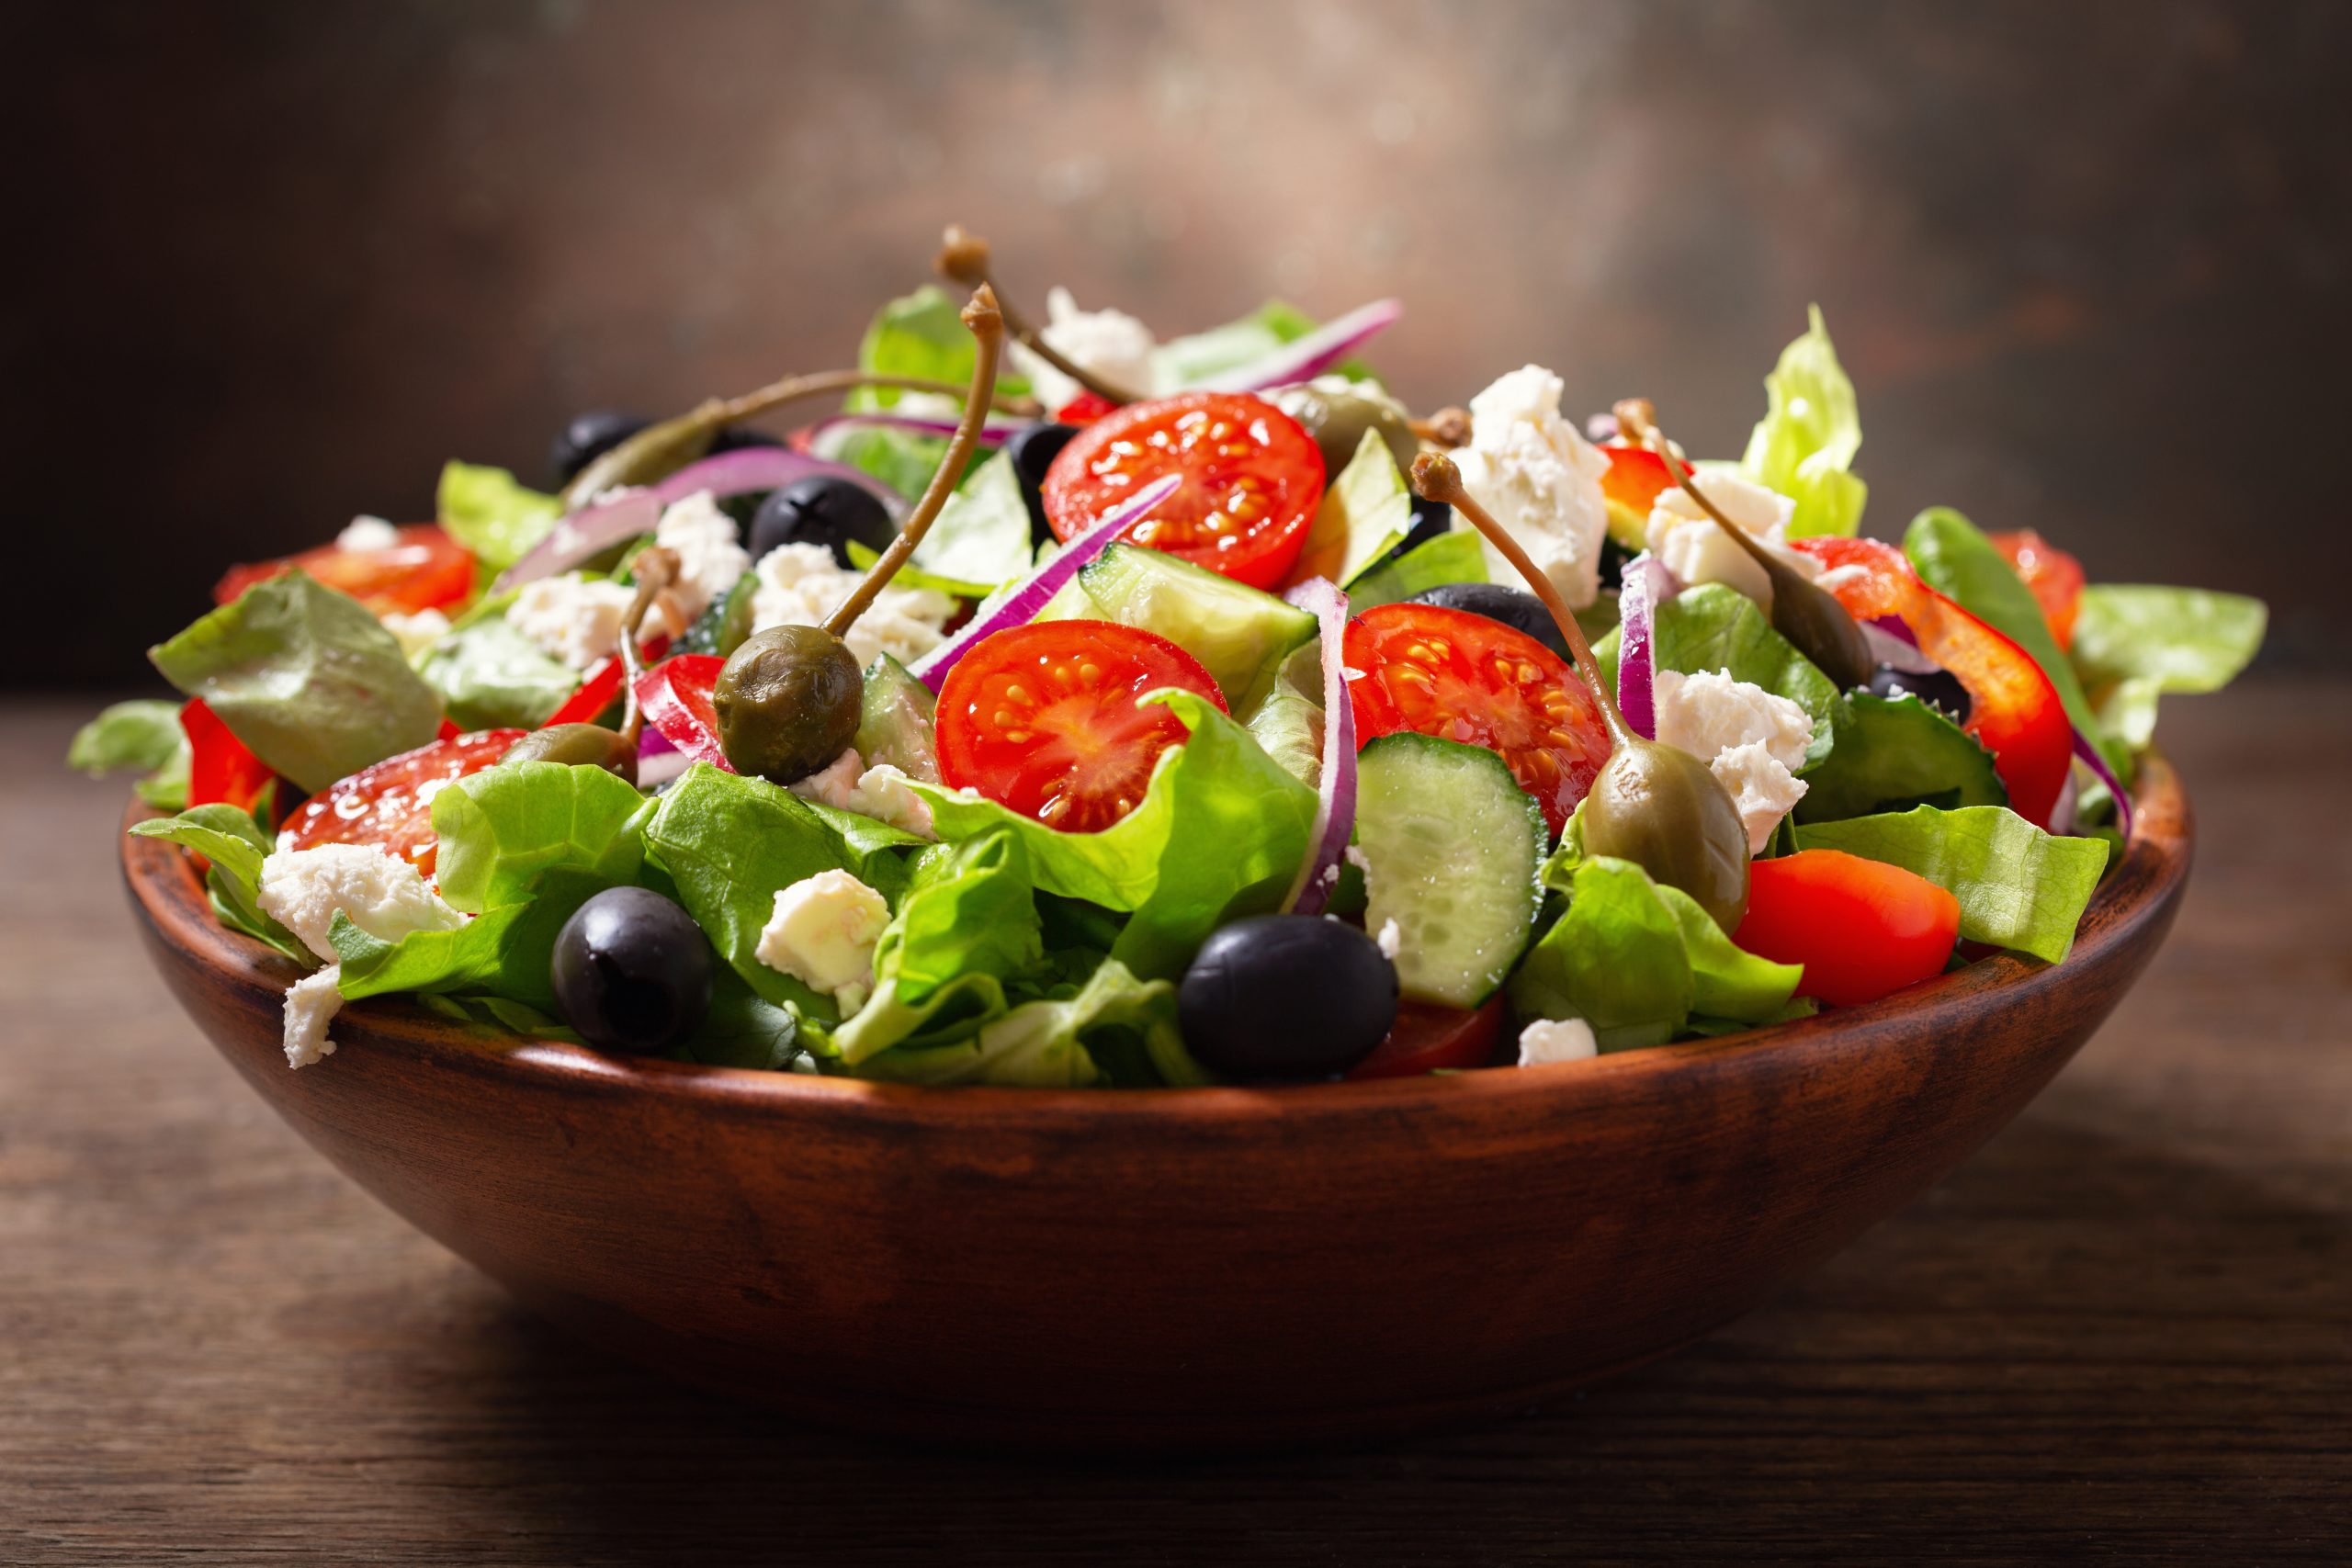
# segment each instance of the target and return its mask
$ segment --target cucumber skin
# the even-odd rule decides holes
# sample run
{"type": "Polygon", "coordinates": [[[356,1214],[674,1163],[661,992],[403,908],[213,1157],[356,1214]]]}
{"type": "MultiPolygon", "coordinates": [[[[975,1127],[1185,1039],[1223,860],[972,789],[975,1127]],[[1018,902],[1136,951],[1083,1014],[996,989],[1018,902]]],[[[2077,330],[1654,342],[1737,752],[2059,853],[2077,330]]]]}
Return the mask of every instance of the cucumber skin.
{"type": "MultiPolygon", "coordinates": [[[[1501,987],[1532,941],[1542,897],[1538,876],[1550,837],[1539,806],[1515,780],[1499,756],[1483,749],[1406,731],[1374,739],[1360,751],[1357,815],[1361,852],[1368,861],[1366,929],[1376,933],[1386,919],[1397,919],[1405,945],[1398,957],[1400,988],[1409,998],[1460,1008],[1476,1007],[1501,987]],[[1394,890],[1381,888],[1379,852],[1369,840],[1379,832],[1380,797],[1393,791],[1415,791],[1425,781],[1450,787],[1446,795],[1429,795],[1432,800],[1446,799],[1453,808],[1446,813],[1461,830],[1476,831],[1477,802],[1464,800],[1460,785],[1483,774],[1495,802],[1508,812],[1508,829],[1524,829],[1525,872],[1522,887],[1494,884],[1479,869],[1491,857],[1473,852],[1450,863],[1476,884],[1464,888],[1468,907],[1496,915],[1496,930],[1472,959],[1445,964],[1446,972],[1476,973],[1460,985],[1418,972],[1424,956],[1410,927],[1411,898],[1397,908],[1394,890]],[[1370,821],[1374,836],[1362,831],[1370,821]]],[[[1507,821],[1499,810],[1488,828],[1504,830],[1507,821]]]]}
{"type": "Polygon", "coordinates": [[[1246,718],[1272,689],[1286,657],[1317,635],[1316,618],[1276,597],[1154,549],[1115,542],[1073,579],[1102,617],[1163,636],[1200,660],[1218,682],[1232,714],[1246,718]]]}

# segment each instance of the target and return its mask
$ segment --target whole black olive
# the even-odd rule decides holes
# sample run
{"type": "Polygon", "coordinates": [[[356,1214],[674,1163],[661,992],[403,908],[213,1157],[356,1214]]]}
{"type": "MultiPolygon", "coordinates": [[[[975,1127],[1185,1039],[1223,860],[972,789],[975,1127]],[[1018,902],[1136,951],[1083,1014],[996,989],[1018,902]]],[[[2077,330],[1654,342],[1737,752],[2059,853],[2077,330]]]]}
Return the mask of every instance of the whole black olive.
{"type": "Polygon", "coordinates": [[[1410,513],[1412,525],[1397,547],[1397,553],[1402,554],[1430,541],[1452,530],[1453,523],[1453,508],[1445,502],[1413,495],[1410,513]]]}
{"type": "Polygon", "coordinates": [[[648,889],[626,886],[601,892],[585,901],[560,931],[551,959],[550,982],[564,1021],[592,1044],[611,1051],[646,1055],[669,1049],[689,1036],[707,1013],[711,994],[712,964],[709,943],[692,918],[676,903],[648,889]]]}
{"type": "Polygon", "coordinates": [[[1372,939],[1355,928],[1322,917],[1289,914],[1246,919],[1218,929],[1204,943],[1178,987],[1179,1021],[1187,1045],[1198,1059],[1223,1077],[1244,1080],[1293,1080],[1329,1077],[1343,1072],[1369,1055],[1390,1032],[1396,1014],[1397,981],[1394,965],[1372,939]]]}
{"type": "Polygon", "coordinates": [[[714,685],[713,700],[721,744],[729,763],[738,772],[788,784],[828,766],[851,744],[861,719],[863,678],[857,664],[840,638],[816,626],[785,625],[754,633],[729,656],[714,685]]]}
{"type": "Polygon", "coordinates": [[[560,431],[549,446],[548,467],[558,489],[567,486],[587,464],[652,423],[643,416],[616,409],[594,409],[579,413],[560,431]]]}
{"type": "Polygon", "coordinates": [[[1410,601],[1470,613],[1513,627],[1536,639],[1565,660],[1573,660],[1573,653],[1557,625],[1541,601],[1528,592],[1495,583],[1449,583],[1431,588],[1413,596],[1410,601]]]}
{"type": "Polygon", "coordinates": [[[1965,726],[1973,711],[1973,701],[1965,686],[1949,671],[1939,669],[1922,673],[1905,672],[1888,665],[1879,665],[1865,689],[1871,694],[1890,698],[1910,694],[1939,709],[1956,725],[1965,726]]]}
{"type": "Polygon", "coordinates": [[[811,475],[777,489],[761,504],[752,522],[747,547],[755,561],[785,543],[818,544],[831,549],[838,565],[851,566],[847,545],[854,540],[879,553],[890,547],[898,531],[881,500],[866,487],[833,475],[811,475]]]}

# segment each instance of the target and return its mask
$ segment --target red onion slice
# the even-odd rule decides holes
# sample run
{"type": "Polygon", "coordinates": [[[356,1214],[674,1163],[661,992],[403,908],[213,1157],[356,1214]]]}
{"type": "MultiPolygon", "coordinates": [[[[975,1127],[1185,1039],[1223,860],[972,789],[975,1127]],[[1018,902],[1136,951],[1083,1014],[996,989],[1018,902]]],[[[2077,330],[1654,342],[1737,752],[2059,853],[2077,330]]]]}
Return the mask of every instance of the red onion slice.
{"type": "Polygon", "coordinates": [[[1357,749],[1351,703],[1348,693],[1343,645],[1348,604],[1346,595],[1327,579],[1317,577],[1292,589],[1284,597],[1294,605],[1315,615],[1319,622],[1324,704],[1324,739],[1319,773],[1317,812],[1310,830],[1308,851],[1285,900],[1285,908],[1298,914],[1322,914],[1339,880],[1340,867],[1352,830],[1357,794],[1357,749]]]}
{"type": "Polygon", "coordinates": [[[558,521],[542,541],[492,584],[492,593],[506,592],[528,581],[567,570],[617,543],[652,531],[665,507],[705,490],[720,498],[775,488],[811,475],[824,474],[849,479],[877,494],[895,517],[904,513],[907,502],[893,491],[860,470],[786,447],[759,446],[728,452],[691,464],[652,486],[628,490],[598,501],[558,521]]]}
{"type": "Polygon", "coordinates": [[[1903,673],[1924,674],[1942,671],[1942,667],[1920,650],[1915,635],[1901,616],[1888,615],[1861,620],[1858,624],[1875,661],[1903,673]]]}
{"type": "Polygon", "coordinates": [[[1248,364],[1197,380],[1187,390],[1256,391],[1306,380],[1343,361],[1362,344],[1397,321],[1404,311],[1400,301],[1390,298],[1364,305],[1248,364]]]}
{"type": "Polygon", "coordinates": [[[2133,822],[2133,807],[2131,795],[2121,784],[2093,740],[2079,729],[2073,731],[2074,754],[2108,787],[2114,799],[2119,829],[2127,840],[2131,838],[2133,822]]]}
{"type": "Polygon", "coordinates": [[[1657,604],[1679,592],[1679,583],[1670,570],[1646,552],[1623,566],[1620,601],[1621,640],[1617,676],[1617,705],[1629,728],[1646,740],[1656,739],[1655,675],[1655,616],[1657,604]]]}
{"type": "Polygon", "coordinates": [[[1175,492],[1182,480],[1170,474],[1149,484],[1070,540],[1051,558],[992,604],[985,604],[957,634],[915,662],[909,671],[935,694],[940,691],[949,671],[977,644],[994,632],[1027,623],[1081,569],[1092,561],[1126,529],[1175,492]]]}

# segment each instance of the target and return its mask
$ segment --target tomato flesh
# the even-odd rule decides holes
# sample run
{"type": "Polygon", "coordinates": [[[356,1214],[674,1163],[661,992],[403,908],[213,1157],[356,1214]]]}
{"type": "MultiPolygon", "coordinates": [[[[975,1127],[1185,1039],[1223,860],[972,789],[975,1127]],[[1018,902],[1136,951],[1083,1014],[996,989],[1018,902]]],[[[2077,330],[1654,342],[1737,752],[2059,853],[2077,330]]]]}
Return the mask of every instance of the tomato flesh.
{"type": "Polygon", "coordinates": [[[322,584],[360,601],[378,615],[450,607],[465,600],[472,591],[475,576],[475,558],[435,524],[401,526],[399,543],[390,548],[353,550],[332,545],[280,558],[234,567],[220,579],[214,591],[215,604],[230,604],[254,584],[292,570],[300,570],[322,584]]]}
{"type": "Polygon", "coordinates": [[[499,728],[459,735],[381,761],[329,786],[296,809],[284,825],[283,837],[288,848],[303,849],[332,842],[375,845],[407,859],[429,878],[435,867],[438,844],[431,822],[433,798],[447,784],[492,765],[527,732],[518,728],[499,728]]]}
{"type": "Polygon", "coordinates": [[[1348,623],[1343,647],[1346,667],[1363,673],[1348,685],[1360,740],[1407,730],[1487,749],[1501,756],[1521,785],[1535,797],[1554,835],[1558,834],[1610,754],[1611,739],[1592,694],[1566,662],[1533,638],[1504,624],[1466,612],[1424,604],[1399,604],[1375,607],[1348,623]]]}
{"type": "Polygon", "coordinates": [[[1400,998],[1392,1031],[1369,1055],[1344,1076],[1351,1080],[1417,1076],[1438,1070],[1463,1070],[1485,1066],[1490,1059],[1504,1020],[1505,1001],[1499,993],[1477,1009],[1466,1010],[1400,998]]]}
{"type": "Polygon", "coordinates": [[[1098,620],[1041,622],[1008,628],[982,639],[950,671],[940,693],[935,719],[941,779],[951,787],[968,788],[1058,830],[1091,833],[1114,826],[1139,804],[1160,754],[1188,739],[1184,724],[1167,706],[1136,702],[1148,692],[1176,686],[1194,693],[1226,711],[1224,699],[1207,671],[1175,643],[1147,631],[1098,620]]]}
{"type": "Polygon", "coordinates": [[[640,678],[636,692],[646,721],[690,760],[707,762],[726,772],[735,771],[726,758],[715,710],[715,685],[726,660],[712,655],[681,655],[656,665],[640,678]]]}
{"type": "Polygon", "coordinates": [[[1118,408],[1088,423],[1050,465],[1040,490],[1046,518],[1057,539],[1071,539],[1152,481],[1173,473],[1182,481],[1175,494],[1124,532],[1124,538],[1262,589],[1280,581],[1302,549],[1323,491],[1325,475],[1319,448],[1294,419],[1250,394],[1198,392],[1118,408]]]}
{"type": "Polygon", "coordinates": [[[1750,867],[1750,900],[1735,939],[1741,948],[1776,962],[1804,966],[1798,991],[1835,1007],[1869,1002],[1942,972],[1957,938],[1960,907],[1951,892],[1905,869],[1837,851],[1808,850],[1788,856],[1755,861],[1750,867]]]}
{"type": "Polygon", "coordinates": [[[2035,530],[2027,530],[1991,533],[1989,541],[2007,558],[2038,603],[2052,636],[2061,649],[2069,649],[2086,575],[2076,557],[2046,542],[2035,530]]]}

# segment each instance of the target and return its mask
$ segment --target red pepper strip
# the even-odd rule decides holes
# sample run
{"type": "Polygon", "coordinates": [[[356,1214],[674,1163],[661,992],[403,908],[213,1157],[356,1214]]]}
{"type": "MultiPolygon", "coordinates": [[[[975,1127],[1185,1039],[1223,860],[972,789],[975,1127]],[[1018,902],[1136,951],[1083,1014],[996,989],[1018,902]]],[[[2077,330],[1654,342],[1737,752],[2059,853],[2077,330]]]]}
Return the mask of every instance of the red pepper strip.
{"type": "MultiPolygon", "coordinates": [[[[572,723],[591,723],[597,719],[619,695],[626,672],[623,660],[616,655],[609,656],[590,668],[580,687],[546,720],[542,728],[572,723]]],[[[660,661],[671,639],[662,635],[641,643],[645,663],[660,661]]]]}
{"type": "Polygon", "coordinates": [[[1624,506],[1645,522],[1659,494],[1678,485],[1662,457],[1645,447],[1609,446],[1600,448],[1611,465],[1600,479],[1605,498],[1624,506]]]}
{"type": "Polygon", "coordinates": [[[273,780],[274,773],[235,737],[220,718],[199,698],[185,704],[179,718],[190,744],[189,807],[225,802],[248,812],[273,780]]]}
{"type": "Polygon", "coordinates": [[[1964,728],[1994,753],[1996,769],[2008,789],[2012,809],[2036,825],[2046,828],[2071,765],[2074,732],[2055,690],[2036,661],[2018,645],[1920,581],[1898,547],[1868,538],[1809,537],[1791,542],[1825,567],[1823,584],[1857,620],[1894,615],[1905,622],[1923,652],[1957,678],[1971,696],[1972,715],[1964,728]]]}
{"type": "Polygon", "coordinates": [[[684,655],[668,660],[644,673],[637,684],[637,695],[646,721],[690,760],[708,762],[723,771],[732,772],[719,738],[714,699],[715,683],[726,660],[709,655],[684,655]]]}

